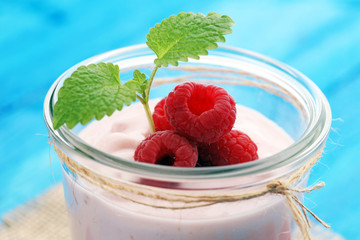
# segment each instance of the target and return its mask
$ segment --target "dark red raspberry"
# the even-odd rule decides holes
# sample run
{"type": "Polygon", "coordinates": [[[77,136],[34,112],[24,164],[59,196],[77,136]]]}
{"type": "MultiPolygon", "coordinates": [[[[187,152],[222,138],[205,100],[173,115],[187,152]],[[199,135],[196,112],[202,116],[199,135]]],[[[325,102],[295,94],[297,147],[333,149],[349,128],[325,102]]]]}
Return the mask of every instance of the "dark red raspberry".
{"type": "Polygon", "coordinates": [[[195,167],[198,157],[198,153],[196,145],[185,138],[179,135],[172,131],[167,130],[165,131],[159,131],[154,133],[142,141],[138,146],[135,151],[134,158],[137,161],[146,162],[148,163],[166,165],[180,167],[195,167]]]}
{"type": "Polygon", "coordinates": [[[174,130],[174,128],[169,122],[167,118],[166,113],[164,108],[166,97],[159,102],[157,104],[154,109],[153,116],[152,114],[156,132],[157,131],[168,130],[174,130]]]}
{"type": "Polygon", "coordinates": [[[210,143],[215,142],[232,129],[236,116],[236,111],[235,102],[231,95],[229,95],[225,89],[214,85],[206,85],[192,82],[188,82],[179,85],[169,94],[166,100],[165,108],[169,122],[176,130],[178,133],[198,142],[210,143]]]}
{"type": "Polygon", "coordinates": [[[199,144],[198,147],[199,157],[198,166],[218,166],[229,165],[247,162],[252,161],[258,159],[257,151],[257,147],[255,143],[251,140],[249,136],[237,130],[232,130],[232,131],[218,140],[217,142],[209,144],[199,144]]]}

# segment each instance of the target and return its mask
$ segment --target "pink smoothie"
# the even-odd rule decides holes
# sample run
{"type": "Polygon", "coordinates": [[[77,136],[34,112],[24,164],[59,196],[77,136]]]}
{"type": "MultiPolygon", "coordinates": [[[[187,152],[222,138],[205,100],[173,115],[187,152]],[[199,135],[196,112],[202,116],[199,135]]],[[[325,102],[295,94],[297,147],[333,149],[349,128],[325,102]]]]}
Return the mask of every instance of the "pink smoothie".
{"type": "MultiPolygon", "coordinates": [[[[74,180],[72,176],[63,171],[65,191],[69,211],[73,240],[168,240],[172,239],[205,240],[217,239],[230,240],[282,240],[291,239],[289,213],[285,203],[281,197],[275,196],[265,196],[260,198],[232,203],[224,203],[192,209],[173,210],[165,209],[157,209],[133,203],[113,195],[81,179],[74,180]]],[[[79,135],[85,142],[103,151],[132,161],[135,148],[149,133],[148,127],[144,111],[141,104],[134,104],[114,114],[110,117],[106,117],[100,121],[95,121],[85,128],[79,135]]],[[[248,134],[258,146],[258,154],[260,158],[275,154],[293,143],[293,139],[282,129],[273,122],[254,110],[237,105],[237,116],[234,128],[242,131],[248,134]]],[[[109,168],[102,167],[82,159],[75,159],[88,167],[107,176],[116,176],[117,173],[109,168]]],[[[155,106],[156,100],[151,102],[151,107],[155,106]]]]}

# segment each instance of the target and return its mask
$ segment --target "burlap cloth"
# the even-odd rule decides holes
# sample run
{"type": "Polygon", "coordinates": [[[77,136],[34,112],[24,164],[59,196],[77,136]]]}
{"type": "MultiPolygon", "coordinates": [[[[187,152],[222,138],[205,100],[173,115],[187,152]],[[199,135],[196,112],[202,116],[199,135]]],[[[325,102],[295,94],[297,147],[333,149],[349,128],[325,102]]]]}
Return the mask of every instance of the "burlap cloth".
{"type": "MultiPolygon", "coordinates": [[[[0,226],[0,240],[70,240],[70,234],[62,185],[57,185],[42,195],[26,204],[3,216],[2,217],[2,222],[0,226]]],[[[344,240],[341,236],[330,231],[319,225],[315,225],[311,230],[312,238],[314,240],[344,240]]],[[[300,232],[294,233],[294,240],[302,239],[300,232]]]]}
{"type": "Polygon", "coordinates": [[[0,228],[0,240],[70,240],[70,234],[63,190],[62,185],[57,185],[37,198],[3,216],[2,217],[2,225],[0,228]]]}

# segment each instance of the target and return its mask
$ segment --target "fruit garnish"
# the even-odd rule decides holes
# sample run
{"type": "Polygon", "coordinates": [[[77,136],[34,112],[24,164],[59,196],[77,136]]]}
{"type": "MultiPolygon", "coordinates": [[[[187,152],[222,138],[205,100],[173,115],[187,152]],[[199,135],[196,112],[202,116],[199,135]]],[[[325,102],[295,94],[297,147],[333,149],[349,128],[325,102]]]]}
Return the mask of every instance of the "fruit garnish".
{"type": "Polygon", "coordinates": [[[249,136],[244,133],[237,130],[231,130],[229,133],[220,138],[217,142],[209,144],[198,144],[199,159],[198,164],[200,166],[220,166],[229,165],[248,162],[258,159],[257,151],[257,147],[255,143],[251,140],[249,136]]]}
{"type": "Polygon", "coordinates": [[[169,123],[165,109],[165,102],[167,97],[165,97],[158,102],[154,109],[153,115],[153,119],[156,131],[167,130],[175,130],[173,126],[169,123]]]}
{"type": "MultiPolygon", "coordinates": [[[[223,88],[213,85],[208,85],[192,82],[187,82],[177,86],[168,96],[160,100],[156,106],[153,116],[156,128],[164,130],[153,134],[140,143],[135,152],[135,160],[149,163],[167,165],[175,165],[180,156],[180,163],[184,157],[184,154],[175,154],[170,152],[177,150],[176,146],[167,150],[159,150],[159,144],[166,144],[175,145],[170,141],[178,141],[180,134],[183,139],[188,141],[191,146],[195,143],[198,150],[191,153],[196,155],[195,166],[200,167],[230,165],[252,161],[258,159],[256,144],[245,133],[232,129],[236,116],[235,100],[223,88]],[[165,137],[161,137],[166,133],[172,133],[165,137]],[[174,140],[170,139],[170,136],[174,138],[174,140]],[[161,136],[157,136],[160,132],[161,136]],[[169,143],[162,142],[169,141],[169,143]]],[[[189,146],[187,152],[191,152],[189,146]]],[[[188,167],[194,167],[191,163],[188,167]]]]}
{"type": "Polygon", "coordinates": [[[179,167],[195,167],[198,159],[198,153],[197,149],[196,144],[192,142],[170,130],[164,131],[159,131],[152,134],[141,142],[136,149],[134,156],[135,161],[139,161],[148,163],[164,165],[179,167]]]}
{"type": "Polygon", "coordinates": [[[236,116],[236,111],[235,102],[231,95],[223,88],[213,85],[208,85],[192,82],[186,82],[175,87],[175,89],[167,96],[165,108],[170,124],[175,128],[177,132],[186,136],[190,139],[200,142],[209,143],[215,142],[230,131],[234,124],[236,116]]]}
{"type": "Polygon", "coordinates": [[[133,79],[123,84],[120,80],[119,72],[119,67],[111,63],[99,63],[79,67],[69,78],[65,80],[63,85],[59,91],[58,99],[54,106],[53,125],[55,130],[65,124],[70,129],[74,127],[77,123],[86,124],[94,118],[99,120],[106,115],[110,116],[116,110],[121,110],[124,105],[129,105],[137,99],[141,102],[144,107],[149,124],[150,130],[153,133],[155,129],[148,102],[149,100],[150,89],[156,73],[159,68],[171,65],[177,66],[179,61],[188,61],[189,58],[198,59],[200,55],[208,55],[208,49],[216,49],[218,45],[215,42],[225,42],[224,35],[231,33],[232,31],[230,27],[234,25],[233,21],[230,17],[216,13],[210,13],[206,16],[202,14],[186,13],[181,12],[177,15],[173,15],[157,24],[150,30],[146,37],[148,47],[153,50],[157,57],[154,61],[155,66],[149,78],[138,70],[133,71],[133,79]]]}

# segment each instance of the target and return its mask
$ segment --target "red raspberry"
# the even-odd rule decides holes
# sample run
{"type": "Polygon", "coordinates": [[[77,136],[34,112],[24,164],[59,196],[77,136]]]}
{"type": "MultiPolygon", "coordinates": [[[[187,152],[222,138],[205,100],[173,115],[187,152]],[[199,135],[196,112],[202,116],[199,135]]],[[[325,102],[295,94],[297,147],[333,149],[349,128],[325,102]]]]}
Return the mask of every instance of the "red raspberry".
{"type": "Polygon", "coordinates": [[[198,157],[198,153],[197,148],[195,144],[190,142],[185,138],[179,135],[172,131],[167,130],[165,131],[159,131],[154,133],[142,141],[135,150],[134,159],[138,161],[156,164],[167,165],[179,167],[195,167],[198,157]]]}
{"type": "Polygon", "coordinates": [[[156,132],[157,131],[168,130],[174,130],[174,129],[173,125],[172,127],[168,120],[166,114],[164,107],[166,99],[166,97],[159,102],[157,104],[154,109],[153,116],[152,114],[156,132]]]}
{"type": "Polygon", "coordinates": [[[252,161],[258,159],[257,151],[257,147],[255,143],[251,140],[249,136],[237,130],[232,130],[232,131],[218,140],[217,142],[210,144],[199,144],[198,149],[199,153],[199,157],[198,166],[218,166],[235,164],[247,162],[252,161]]]}
{"type": "Polygon", "coordinates": [[[178,133],[198,142],[210,143],[215,142],[221,137],[226,134],[232,129],[236,116],[235,100],[229,95],[225,89],[214,85],[206,85],[192,82],[188,82],[179,85],[169,94],[166,100],[165,108],[170,124],[175,128],[178,133]]]}

